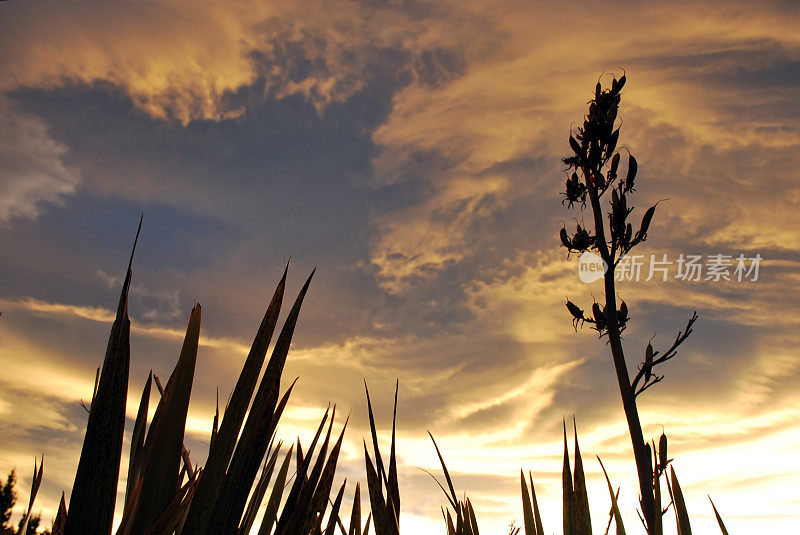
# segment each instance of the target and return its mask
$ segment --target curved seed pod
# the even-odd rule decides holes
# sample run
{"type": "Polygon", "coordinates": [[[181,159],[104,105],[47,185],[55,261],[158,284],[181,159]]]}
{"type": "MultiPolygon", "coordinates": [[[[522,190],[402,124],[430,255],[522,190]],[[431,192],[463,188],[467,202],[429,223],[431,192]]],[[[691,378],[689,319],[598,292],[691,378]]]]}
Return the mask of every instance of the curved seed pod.
{"type": "Polygon", "coordinates": [[[573,316],[574,317],[578,319],[582,319],[584,314],[582,310],[576,305],[570,301],[569,300],[565,303],[568,309],[573,316]]]}
{"type": "Polygon", "coordinates": [[[620,161],[620,153],[615,153],[611,160],[611,165],[608,173],[609,181],[614,180],[617,176],[618,168],[620,161]]]}
{"type": "Polygon", "coordinates": [[[571,251],[572,249],[572,244],[570,241],[569,237],[565,228],[562,228],[560,232],[560,236],[562,244],[566,248],[571,251]]]}
{"type": "Polygon", "coordinates": [[[619,136],[619,129],[616,129],[611,135],[606,149],[605,158],[608,159],[614,151],[616,147],[619,136]]]}
{"type": "Polygon", "coordinates": [[[567,299],[566,305],[569,311],[573,317],[572,324],[577,332],[578,323],[585,320],[584,311],[578,307],[573,303],[567,299]]]}
{"type": "Polygon", "coordinates": [[[652,370],[654,354],[652,344],[648,343],[646,350],[644,366],[645,366],[645,382],[649,380],[652,374],[652,370]]]}
{"type": "Polygon", "coordinates": [[[575,153],[575,154],[579,156],[583,155],[584,151],[582,149],[580,145],[577,141],[573,136],[570,136],[569,141],[571,147],[575,153]]]}
{"type": "Polygon", "coordinates": [[[628,169],[625,182],[625,191],[634,191],[634,182],[636,175],[638,171],[638,163],[633,155],[629,155],[628,169]]]}
{"type": "Polygon", "coordinates": [[[612,94],[614,94],[618,96],[618,94],[622,89],[625,84],[626,80],[626,76],[624,75],[618,80],[615,78],[612,82],[612,94]]]}
{"type": "Polygon", "coordinates": [[[612,106],[610,110],[608,110],[608,124],[613,128],[614,124],[614,121],[618,120],[617,119],[617,112],[618,108],[616,106],[612,106]]]}
{"type": "Polygon", "coordinates": [[[644,241],[645,239],[656,208],[656,205],[654,205],[648,209],[643,218],[641,226],[639,231],[637,237],[639,241],[644,241]]]}

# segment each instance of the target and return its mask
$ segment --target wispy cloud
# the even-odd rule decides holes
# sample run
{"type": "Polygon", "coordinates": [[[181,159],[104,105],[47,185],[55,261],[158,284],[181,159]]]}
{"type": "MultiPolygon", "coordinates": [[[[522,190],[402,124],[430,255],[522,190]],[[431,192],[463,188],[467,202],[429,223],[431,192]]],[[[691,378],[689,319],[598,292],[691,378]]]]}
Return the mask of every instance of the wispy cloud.
{"type": "MultiPolygon", "coordinates": [[[[217,386],[224,401],[283,262],[293,254],[292,270],[318,268],[287,367],[287,376],[300,376],[283,431],[303,434],[328,400],[355,411],[343,469],[360,475],[359,433],[365,431],[363,380],[367,378],[378,414],[391,414],[391,389],[400,378],[400,427],[404,529],[438,526],[437,488],[414,466],[436,469],[438,461],[424,431],[436,434],[458,481],[486,512],[481,528],[501,530],[519,515],[517,469],[534,468],[551,525],[558,525],[561,420],[576,413],[584,452],[607,457],[633,526],[637,522],[626,431],[605,346],[590,332],[575,332],[563,304],[567,296],[584,308],[603,293],[600,286],[580,283],[574,260],[558,249],[557,231],[586,217],[559,205],[569,128],[581,119],[595,82],[624,67],[629,75],[622,106],[622,142],[640,161],[636,213],[662,198],[643,254],[760,254],[765,258],[757,283],[660,281],[624,284],[618,289],[634,315],[624,341],[633,370],[649,338],[666,345],[695,308],[702,319],[663,384],[644,395],[640,406],[648,435],[657,436],[664,424],[700,526],[714,526],[703,494],[708,491],[740,532],[763,521],[782,530],[779,514],[767,520],[745,510],[798,511],[782,494],[787,484],[775,461],[800,474],[789,453],[796,442],[799,307],[795,297],[800,264],[798,82],[797,6],[783,1],[640,4],[511,1],[501,7],[475,0],[452,2],[186,2],[167,0],[152,2],[3,3],[0,21],[0,123],[0,274],[3,279],[0,357],[5,371],[0,416],[16,422],[13,445],[0,447],[0,462],[16,463],[44,437],[59,444],[57,486],[42,489],[43,505],[52,511],[76,461],[83,415],[74,400],[87,397],[107,336],[130,224],[146,212],[130,306],[133,323],[132,385],[138,387],[150,368],[168,374],[190,299],[204,303],[204,328],[190,416],[189,439],[201,463],[217,386]],[[40,425],[16,419],[27,403],[40,425]],[[46,385],[50,395],[35,396],[36,384],[46,385]]],[[[600,471],[590,466],[590,489],[607,496],[600,471]]],[[[604,523],[607,502],[591,504],[604,523]]]]}

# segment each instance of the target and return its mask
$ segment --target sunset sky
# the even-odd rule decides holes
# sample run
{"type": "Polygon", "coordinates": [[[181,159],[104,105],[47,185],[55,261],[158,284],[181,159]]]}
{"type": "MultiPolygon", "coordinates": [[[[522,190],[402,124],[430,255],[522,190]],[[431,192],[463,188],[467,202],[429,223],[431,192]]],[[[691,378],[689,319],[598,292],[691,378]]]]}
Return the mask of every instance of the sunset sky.
{"type": "Polygon", "coordinates": [[[628,74],[621,105],[621,141],[640,161],[634,218],[662,198],[647,240],[637,253],[675,260],[681,255],[762,255],[758,280],[686,281],[673,277],[618,283],[633,318],[623,340],[634,372],[648,341],[665,348],[697,309],[695,333],[665,369],[665,380],[638,398],[646,438],[666,432],[696,533],[716,531],[709,493],[732,533],[787,533],[800,520],[800,299],[800,7],[796,1],[640,2],[290,0],[10,1],[0,3],[0,475],[17,467],[21,496],[29,490],[34,457],[45,453],[44,481],[35,507],[49,527],[63,489],[69,495],[87,421],[79,400],[90,400],[139,216],[145,216],[134,268],[131,303],[132,353],[125,453],[142,386],[150,369],[166,378],[176,362],[189,313],[195,301],[203,304],[203,325],[186,439],[195,461],[204,462],[216,394],[227,400],[269,299],[290,256],[287,299],[293,299],[310,270],[318,268],[300,317],[284,378],[300,377],[278,434],[286,440],[312,432],[329,401],[350,418],[340,476],[365,484],[361,440],[368,432],[363,380],[368,381],[381,430],[388,441],[395,378],[400,379],[398,419],[402,533],[444,533],[441,490],[419,467],[437,472],[438,460],[425,430],[435,435],[460,492],[468,492],[483,532],[505,534],[511,521],[522,522],[518,469],[532,470],[547,532],[561,532],[561,419],[576,417],[585,462],[595,531],[604,532],[610,503],[596,454],[602,458],[619,492],[629,534],[639,532],[635,468],[608,346],[589,329],[574,331],[564,304],[566,296],[585,308],[602,295],[602,283],[582,284],[576,257],[559,246],[558,230],[582,215],[561,205],[569,131],[580,123],[596,82],[628,74]]]}

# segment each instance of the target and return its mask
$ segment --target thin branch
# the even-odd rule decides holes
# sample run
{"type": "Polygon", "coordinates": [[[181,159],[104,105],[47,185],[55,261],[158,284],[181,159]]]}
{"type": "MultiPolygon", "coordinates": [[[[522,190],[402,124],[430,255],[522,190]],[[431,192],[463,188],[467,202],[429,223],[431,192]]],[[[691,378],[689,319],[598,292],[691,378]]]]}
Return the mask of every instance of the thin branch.
{"type": "Polygon", "coordinates": [[[634,396],[636,397],[650,387],[664,379],[664,375],[659,376],[653,376],[650,381],[644,384],[635,392],[634,396]]]}
{"type": "MultiPolygon", "coordinates": [[[[646,388],[658,380],[651,383],[646,382],[638,391],[636,388],[639,382],[645,375],[648,367],[651,373],[655,366],[673,358],[677,353],[678,347],[691,335],[693,331],[692,327],[698,318],[698,314],[695,310],[688,321],[684,331],[679,331],[677,336],[671,347],[657,358],[655,358],[649,366],[644,362],[632,382],[632,389],[636,390],[636,396],[646,388]]],[[[654,358],[660,352],[654,351],[654,358]]]]}

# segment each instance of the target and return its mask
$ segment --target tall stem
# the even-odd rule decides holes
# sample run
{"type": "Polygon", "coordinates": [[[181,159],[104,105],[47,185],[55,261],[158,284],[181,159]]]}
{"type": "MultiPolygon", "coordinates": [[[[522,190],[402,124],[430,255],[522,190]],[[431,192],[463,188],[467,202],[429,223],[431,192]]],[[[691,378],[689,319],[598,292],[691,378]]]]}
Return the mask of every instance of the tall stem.
{"type": "Polygon", "coordinates": [[[640,489],[642,510],[647,526],[648,534],[654,535],[655,506],[653,493],[651,460],[644,439],[635,398],[627,368],[620,336],[616,300],[614,273],[614,259],[609,252],[604,234],[603,214],[594,182],[590,178],[594,175],[591,169],[583,168],[594,217],[596,244],[602,258],[608,267],[604,277],[605,295],[606,299],[605,310],[607,325],[607,331],[620,392],[635,458],[640,489]]]}

